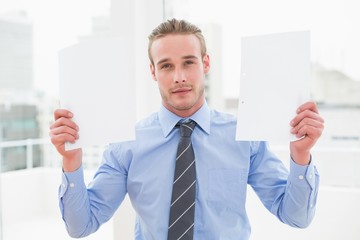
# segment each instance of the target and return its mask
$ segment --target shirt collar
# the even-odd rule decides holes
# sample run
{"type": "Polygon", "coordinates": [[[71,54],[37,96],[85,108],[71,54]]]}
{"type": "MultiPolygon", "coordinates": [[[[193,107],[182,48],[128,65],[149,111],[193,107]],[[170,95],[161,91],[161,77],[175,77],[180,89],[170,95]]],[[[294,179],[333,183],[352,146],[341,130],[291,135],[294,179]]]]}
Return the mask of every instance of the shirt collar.
{"type": "MultiPolygon", "coordinates": [[[[185,120],[181,117],[171,112],[167,109],[161,104],[160,110],[159,113],[159,121],[165,138],[169,135],[169,134],[180,120],[185,120]]],[[[206,102],[204,102],[200,109],[191,116],[185,119],[191,119],[195,121],[199,127],[208,134],[210,134],[210,110],[206,102]]]]}

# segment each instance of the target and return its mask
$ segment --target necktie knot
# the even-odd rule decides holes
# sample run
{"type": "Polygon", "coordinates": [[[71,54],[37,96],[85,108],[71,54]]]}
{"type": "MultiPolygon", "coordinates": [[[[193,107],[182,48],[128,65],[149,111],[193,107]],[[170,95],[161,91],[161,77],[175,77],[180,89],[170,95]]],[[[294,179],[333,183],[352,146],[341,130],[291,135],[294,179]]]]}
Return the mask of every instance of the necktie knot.
{"type": "Polygon", "coordinates": [[[190,137],[196,125],[196,122],[191,120],[192,121],[180,123],[180,133],[181,137],[190,137]]]}

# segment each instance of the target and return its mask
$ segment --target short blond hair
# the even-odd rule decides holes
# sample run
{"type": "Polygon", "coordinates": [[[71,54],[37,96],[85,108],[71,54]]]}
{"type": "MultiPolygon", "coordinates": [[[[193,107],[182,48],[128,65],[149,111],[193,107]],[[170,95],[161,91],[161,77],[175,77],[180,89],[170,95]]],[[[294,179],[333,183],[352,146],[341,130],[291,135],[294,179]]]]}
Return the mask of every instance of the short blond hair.
{"type": "Polygon", "coordinates": [[[193,34],[199,39],[201,48],[201,56],[204,57],[207,53],[205,40],[201,30],[200,28],[184,20],[171,19],[164,22],[157,26],[148,37],[149,41],[148,46],[148,56],[150,60],[152,65],[154,65],[153,59],[151,55],[151,49],[152,45],[155,40],[168,35],[173,34],[193,34]]]}

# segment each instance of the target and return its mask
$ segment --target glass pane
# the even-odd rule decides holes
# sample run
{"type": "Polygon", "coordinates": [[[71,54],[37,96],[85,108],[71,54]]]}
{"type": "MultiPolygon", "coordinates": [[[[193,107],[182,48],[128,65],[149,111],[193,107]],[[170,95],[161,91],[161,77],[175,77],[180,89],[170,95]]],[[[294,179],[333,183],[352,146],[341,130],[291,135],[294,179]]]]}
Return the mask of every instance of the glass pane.
{"type": "MultiPolygon", "coordinates": [[[[70,239],[67,233],[58,208],[57,190],[61,180],[61,159],[49,141],[49,127],[53,120],[53,111],[59,107],[58,90],[58,50],[87,39],[109,34],[110,28],[110,1],[97,0],[91,1],[80,0],[80,1],[5,0],[0,2],[0,170],[1,174],[0,185],[0,240],[31,239],[70,239]]],[[[84,166],[91,173],[101,160],[102,147],[85,149],[84,166]]],[[[103,227],[108,235],[97,235],[86,239],[111,239],[112,230],[111,225],[103,227]]],[[[93,174],[87,174],[89,179],[93,174]]]]}

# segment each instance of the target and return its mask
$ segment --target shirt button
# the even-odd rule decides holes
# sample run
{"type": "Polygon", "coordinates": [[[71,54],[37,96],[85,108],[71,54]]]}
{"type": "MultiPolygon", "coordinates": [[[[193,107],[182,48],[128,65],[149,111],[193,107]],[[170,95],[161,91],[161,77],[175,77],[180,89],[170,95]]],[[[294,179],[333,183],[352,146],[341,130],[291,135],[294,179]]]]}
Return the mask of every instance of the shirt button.
{"type": "Polygon", "coordinates": [[[301,181],[302,179],[303,181],[304,177],[303,175],[299,175],[298,179],[299,178],[301,181]]]}
{"type": "Polygon", "coordinates": [[[72,188],[76,185],[74,183],[70,183],[69,187],[70,186],[72,188]]]}
{"type": "Polygon", "coordinates": [[[313,175],[311,174],[309,174],[309,179],[312,179],[313,177],[313,175]]]}
{"type": "Polygon", "coordinates": [[[64,183],[60,185],[63,186],[61,187],[65,188],[65,184],[64,183]]]}

